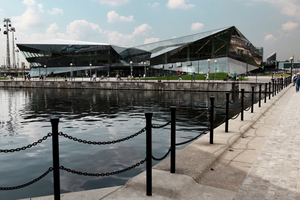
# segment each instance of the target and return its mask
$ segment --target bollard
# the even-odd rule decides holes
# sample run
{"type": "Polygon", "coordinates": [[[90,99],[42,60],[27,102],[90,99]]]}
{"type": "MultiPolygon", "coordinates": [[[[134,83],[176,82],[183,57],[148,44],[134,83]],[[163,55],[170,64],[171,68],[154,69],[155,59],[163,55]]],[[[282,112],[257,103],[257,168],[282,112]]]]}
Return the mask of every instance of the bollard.
{"type": "Polygon", "coordinates": [[[259,107],[261,107],[261,86],[263,85],[259,84],[259,107]]]}
{"type": "Polygon", "coordinates": [[[53,163],[53,171],[54,189],[54,199],[56,200],[60,200],[60,184],[59,159],[59,145],[58,134],[58,130],[59,118],[51,118],[50,121],[51,121],[52,129],[52,145],[53,163]]]}
{"type": "Polygon", "coordinates": [[[170,173],[175,173],[176,157],[176,106],[172,106],[170,107],[171,113],[171,156],[170,161],[171,159],[170,166],[170,173]]]}
{"type": "Polygon", "coordinates": [[[243,114],[244,110],[244,89],[241,89],[241,121],[243,121],[244,117],[244,112],[243,114]]]}
{"type": "Polygon", "coordinates": [[[146,119],[146,195],[148,196],[152,196],[152,119],[153,113],[151,112],[147,112],[145,113],[146,119]]]}
{"type": "Polygon", "coordinates": [[[267,85],[269,84],[265,83],[265,90],[264,103],[266,103],[267,91],[267,85]]]}
{"type": "Polygon", "coordinates": [[[272,97],[274,97],[274,90],[275,88],[274,84],[275,82],[273,80],[272,85],[272,97]]]}
{"type": "Polygon", "coordinates": [[[214,123],[214,101],[215,97],[213,96],[211,96],[210,99],[211,103],[210,106],[210,144],[213,144],[213,139],[214,123]]]}
{"type": "Polygon", "coordinates": [[[252,90],[251,101],[251,105],[252,103],[251,108],[251,113],[253,113],[254,109],[254,86],[252,86],[252,90]]]}
{"type": "Polygon", "coordinates": [[[269,82],[269,101],[271,98],[271,82],[269,82]]]}
{"type": "Polygon", "coordinates": [[[228,91],[226,94],[226,114],[225,118],[226,116],[225,121],[225,132],[228,132],[228,127],[229,113],[229,97],[230,93],[228,91]]]}

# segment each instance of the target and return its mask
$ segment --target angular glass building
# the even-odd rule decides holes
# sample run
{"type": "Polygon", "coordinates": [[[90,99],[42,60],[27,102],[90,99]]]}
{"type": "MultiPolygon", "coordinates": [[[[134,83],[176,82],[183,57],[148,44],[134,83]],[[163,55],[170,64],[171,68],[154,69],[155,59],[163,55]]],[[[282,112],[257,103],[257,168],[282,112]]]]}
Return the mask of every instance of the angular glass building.
{"type": "Polygon", "coordinates": [[[84,76],[93,74],[114,76],[119,73],[122,77],[130,75],[137,76],[140,74],[148,76],[162,76],[176,74],[178,70],[185,73],[229,72],[236,72],[240,74],[259,68],[263,58],[263,50],[255,47],[235,26],[204,32],[186,36],[133,47],[126,47],[100,43],[58,40],[53,40],[31,43],[22,43],[16,44],[32,67],[30,72],[31,76],[37,76],[44,74],[58,76],[84,76]]]}

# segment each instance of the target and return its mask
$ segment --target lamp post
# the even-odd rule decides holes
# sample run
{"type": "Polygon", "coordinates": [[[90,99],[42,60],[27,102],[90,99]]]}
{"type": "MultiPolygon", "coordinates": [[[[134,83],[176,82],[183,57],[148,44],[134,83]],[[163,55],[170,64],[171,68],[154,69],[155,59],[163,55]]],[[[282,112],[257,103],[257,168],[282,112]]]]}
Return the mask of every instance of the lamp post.
{"type": "Polygon", "coordinates": [[[91,69],[92,64],[91,63],[89,64],[90,68],[90,80],[92,80],[92,76],[91,69]]]}
{"type": "Polygon", "coordinates": [[[214,63],[215,73],[215,78],[214,78],[216,81],[216,68],[217,60],[214,61],[215,65],[214,63]]]}
{"type": "Polygon", "coordinates": [[[147,62],[144,62],[144,77],[146,82],[146,72],[147,74],[146,69],[147,62]]]}
{"type": "Polygon", "coordinates": [[[73,71],[73,63],[70,63],[71,68],[70,73],[70,78],[72,81],[73,71]]]}
{"type": "Polygon", "coordinates": [[[44,67],[46,70],[45,77],[45,81],[47,78],[47,66],[45,64],[44,67]]]}
{"type": "Polygon", "coordinates": [[[131,71],[130,76],[131,81],[132,81],[132,77],[133,67],[133,63],[134,62],[130,61],[130,73],[131,71]]]}
{"type": "Polygon", "coordinates": [[[209,81],[210,68],[210,59],[208,59],[207,61],[208,63],[208,67],[207,78],[209,81]]]}
{"type": "Polygon", "coordinates": [[[290,57],[291,65],[291,78],[292,76],[293,66],[294,56],[292,57],[290,57]]]}

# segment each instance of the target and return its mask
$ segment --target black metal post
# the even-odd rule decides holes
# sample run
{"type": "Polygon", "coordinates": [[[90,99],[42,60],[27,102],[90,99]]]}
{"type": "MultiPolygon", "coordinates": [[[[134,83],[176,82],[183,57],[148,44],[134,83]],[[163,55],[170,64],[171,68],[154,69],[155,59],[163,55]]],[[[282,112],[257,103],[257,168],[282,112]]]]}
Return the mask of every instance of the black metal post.
{"type": "Polygon", "coordinates": [[[265,83],[265,90],[264,103],[266,103],[267,93],[267,88],[268,90],[267,85],[269,84],[265,83]]]}
{"type": "Polygon", "coordinates": [[[58,130],[59,118],[51,118],[50,120],[52,127],[52,146],[53,164],[53,172],[54,190],[54,199],[56,200],[60,200],[60,184],[59,159],[59,145],[58,134],[58,130]]]}
{"type": "Polygon", "coordinates": [[[228,91],[226,94],[226,114],[225,118],[226,116],[225,121],[225,132],[228,132],[228,128],[229,114],[229,97],[230,93],[228,91]]]}
{"type": "Polygon", "coordinates": [[[211,102],[210,107],[210,144],[213,144],[213,133],[214,129],[213,131],[214,127],[214,101],[215,97],[213,96],[211,96],[210,99],[211,102]]]}
{"type": "Polygon", "coordinates": [[[259,107],[261,107],[261,86],[263,85],[259,84],[259,107]]]}
{"type": "Polygon", "coordinates": [[[271,98],[271,82],[269,82],[269,101],[271,98]]]}
{"type": "Polygon", "coordinates": [[[243,121],[244,117],[244,89],[241,89],[241,121],[243,121]]]}
{"type": "Polygon", "coordinates": [[[146,121],[146,195],[148,196],[152,196],[152,119],[153,113],[151,112],[147,112],[145,113],[146,121]]]}
{"type": "Polygon", "coordinates": [[[175,173],[176,165],[176,106],[172,106],[171,108],[170,106],[171,114],[171,154],[170,161],[171,159],[170,166],[170,173],[175,173]]]}
{"type": "Polygon", "coordinates": [[[274,81],[272,81],[272,97],[274,97],[274,87],[275,89],[274,85],[274,81]]]}
{"type": "Polygon", "coordinates": [[[252,93],[251,98],[251,105],[252,103],[251,108],[251,113],[253,113],[254,109],[254,86],[252,86],[252,91],[251,95],[252,93]]]}

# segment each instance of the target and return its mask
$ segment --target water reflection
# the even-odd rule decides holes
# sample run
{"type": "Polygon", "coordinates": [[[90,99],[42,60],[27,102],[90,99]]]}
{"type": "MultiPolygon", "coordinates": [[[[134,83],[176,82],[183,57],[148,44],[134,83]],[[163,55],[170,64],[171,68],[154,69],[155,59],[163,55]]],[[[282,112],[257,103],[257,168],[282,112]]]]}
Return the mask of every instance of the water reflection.
{"type": "MultiPolygon", "coordinates": [[[[168,92],[142,91],[125,91],[86,89],[69,90],[65,89],[0,89],[1,106],[0,115],[0,141],[1,149],[13,149],[31,144],[51,132],[50,117],[60,117],[59,130],[66,134],[85,140],[94,141],[109,141],[123,138],[133,134],[145,127],[145,111],[153,112],[153,124],[157,125],[164,124],[170,120],[170,106],[177,106],[176,117],[185,120],[177,122],[177,142],[183,142],[199,134],[207,125],[208,117],[207,113],[200,118],[192,120],[195,116],[207,111],[211,96],[215,96],[215,105],[224,105],[225,93],[168,92]]],[[[79,143],[60,137],[60,165],[79,171],[93,173],[105,173],[123,169],[139,162],[145,158],[145,133],[119,144],[98,146],[79,143]]],[[[0,154],[0,174],[2,178],[0,182],[0,187],[20,185],[36,178],[52,167],[52,153],[51,138],[34,147],[17,153],[0,154]]],[[[61,171],[61,189],[65,192],[71,192],[120,185],[124,184],[130,178],[145,170],[144,164],[132,170],[118,175],[106,177],[90,177],[80,176],[61,171]]],[[[6,199],[13,199],[49,195],[53,194],[52,172],[39,182],[18,191],[0,191],[2,197],[6,199]]],[[[153,129],[153,153],[155,157],[162,157],[169,148],[169,127],[159,129],[153,129]]],[[[216,124],[224,119],[224,109],[216,108],[216,124]]]]}

